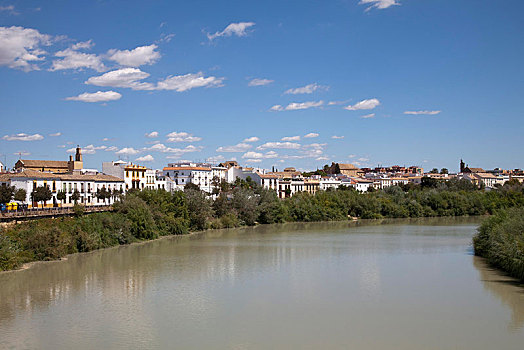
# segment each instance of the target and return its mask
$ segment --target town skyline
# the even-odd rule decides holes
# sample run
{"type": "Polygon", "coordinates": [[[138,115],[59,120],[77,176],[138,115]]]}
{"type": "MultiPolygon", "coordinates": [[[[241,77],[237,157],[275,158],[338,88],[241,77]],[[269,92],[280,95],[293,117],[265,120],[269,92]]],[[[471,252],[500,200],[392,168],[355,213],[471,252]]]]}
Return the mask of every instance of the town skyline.
{"type": "Polygon", "coordinates": [[[75,4],[4,1],[0,1],[0,80],[3,128],[0,137],[0,161],[10,168],[19,159],[67,159],[78,144],[84,152],[86,168],[98,168],[103,161],[123,159],[155,169],[180,160],[220,162],[233,159],[244,165],[269,169],[293,166],[300,170],[313,170],[331,162],[352,163],[360,167],[416,165],[428,170],[446,168],[457,173],[461,157],[471,166],[512,169],[523,167],[523,156],[514,151],[523,147],[522,128],[522,59],[524,55],[524,32],[518,15],[524,4],[512,0],[503,6],[490,1],[428,2],[401,0],[360,0],[323,2],[229,2],[225,5],[204,1],[193,3],[118,1],[75,4]]]}

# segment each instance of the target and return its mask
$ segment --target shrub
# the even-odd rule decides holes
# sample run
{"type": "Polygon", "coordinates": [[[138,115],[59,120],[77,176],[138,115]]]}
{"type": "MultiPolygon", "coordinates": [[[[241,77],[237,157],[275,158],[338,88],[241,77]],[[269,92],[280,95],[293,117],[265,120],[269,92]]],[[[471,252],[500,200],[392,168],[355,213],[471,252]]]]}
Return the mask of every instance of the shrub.
{"type": "Polygon", "coordinates": [[[499,211],[493,216],[485,220],[480,226],[476,235],[473,240],[475,254],[486,258],[489,263],[507,272],[511,275],[524,281],[524,208],[520,207],[499,211]]]}

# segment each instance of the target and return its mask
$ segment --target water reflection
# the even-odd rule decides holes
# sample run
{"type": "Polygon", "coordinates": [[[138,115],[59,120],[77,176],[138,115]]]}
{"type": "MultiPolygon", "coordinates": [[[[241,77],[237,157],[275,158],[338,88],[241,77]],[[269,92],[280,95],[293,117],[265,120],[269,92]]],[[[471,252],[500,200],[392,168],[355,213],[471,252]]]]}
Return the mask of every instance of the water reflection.
{"type": "Polygon", "coordinates": [[[479,273],[482,282],[485,289],[489,291],[498,298],[513,311],[512,312],[511,321],[508,328],[515,330],[522,329],[524,326],[524,284],[521,284],[519,281],[505,275],[499,271],[489,267],[483,259],[478,257],[473,257],[473,264],[479,273]]]}
{"type": "MultiPolygon", "coordinates": [[[[282,266],[296,265],[299,260],[313,259],[317,256],[328,256],[335,257],[347,248],[347,242],[339,241],[332,237],[327,241],[321,236],[310,237],[303,233],[329,232],[343,232],[353,227],[372,227],[386,224],[403,226],[409,224],[439,226],[477,222],[477,218],[423,218],[401,220],[395,219],[373,220],[359,222],[293,223],[277,225],[270,225],[230,230],[217,230],[189,236],[174,237],[137,245],[117,247],[89,253],[70,256],[64,261],[37,263],[31,269],[0,274],[0,323],[11,319],[18,313],[44,309],[52,305],[66,302],[73,297],[90,294],[101,290],[107,298],[140,298],[151,283],[151,278],[170,278],[226,280],[234,285],[237,273],[254,273],[268,270],[279,271],[282,266]],[[238,263],[255,267],[254,271],[248,270],[237,271],[238,263]],[[296,237],[302,237],[298,245],[296,237]],[[243,249],[237,251],[239,244],[243,249]]],[[[380,275],[372,254],[361,261],[360,283],[367,293],[376,293],[380,284],[380,275]]],[[[355,254],[361,248],[354,242],[355,254]]],[[[375,249],[367,239],[365,245],[375,249]]],[[[424,231],[415,231],[417,235],[424,231]]],[[[368,230],[366,234],[374,233],[368,230]]]]}
{"type": "Polygon", "coordinates": [[[518,331],[522,329],[524,316],[518,287],[494,282],[499,276],[481,267],[475,259],[473,268],[467,250],[478,219],[462,218],[458,219],[426,219],[272,225],[230,230],[220,230],[70,256],[67,261],[38,264],[29,270],[0,274],[0,348],[12,346],[24,348],[164,348],[168,347],[191,348],[382,348],[393,342],[403,349],[432,348],[426,344],[441,344],[440,348],[459,348],[458,343],[441,343],[453,339],[456,327],[463,328],[462,344],[486,349],[507,336],[503,333],[496,333],[491,343],[477,334],[479,329],[462,327],[473,313],[478,320],[485,316],[486,311],[473,304],[466,305],[469,299],[489,303],[489,310],[495,310],[489,321],[495,325],[510,312],[491,300],[481,284],[513,309],[511,328],[519,336],[505,344],[508,349],[524,338],[518,331]],[[480,271],[480,282],[475,270],[480,271]]]}

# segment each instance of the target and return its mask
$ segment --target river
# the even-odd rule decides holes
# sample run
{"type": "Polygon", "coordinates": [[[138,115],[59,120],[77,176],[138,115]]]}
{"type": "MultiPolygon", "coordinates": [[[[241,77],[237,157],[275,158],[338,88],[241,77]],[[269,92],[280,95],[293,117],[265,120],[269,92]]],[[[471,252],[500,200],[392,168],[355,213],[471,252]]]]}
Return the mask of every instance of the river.
{"type": "Polygon", "coordinates": [[[524,288],[513,280],[490,268],[480,259],[472,255],[471,240],[480,219],[458,219],[425,219],[359,223],[345,222],[271,225],[229,230],[220,230],[69,256],[67,260],[37,264],[26,270],[0,274],[0,349],[7,349],[365,349],[522,349],[524,345],[524,288]]]}

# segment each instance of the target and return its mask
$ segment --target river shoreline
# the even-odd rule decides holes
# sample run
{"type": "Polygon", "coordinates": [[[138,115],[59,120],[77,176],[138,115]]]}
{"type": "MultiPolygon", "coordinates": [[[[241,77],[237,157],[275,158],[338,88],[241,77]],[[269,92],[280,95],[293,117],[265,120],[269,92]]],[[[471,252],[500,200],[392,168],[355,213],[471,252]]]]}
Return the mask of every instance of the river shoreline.
{"type": "MultiPolygon", "coordinates": [[[[259,224],[252,226],[240,226],[236,227],[215,229],[211,228],[200,231],[195,231],[184,234],[161,236],[153,239],[145,240],[96,249],[86,252],[79,252],[68,254],[58,259],[50,260],[38,260],[25,263],[16,269],[0,271],[0,275],[5,274],[25,271],[37,266],[48,264],[58,263],[66,261],[71,257],[81,255],[87,255],[106,250],[117,249],[124,247],[143,245],[159,241],[170,239],[187,239],[219,231],[242,230],[252,229],[260,226],[285,228],[287,226],[325,224],[339,225],[343,223],[347,223],[349,227],[356,227],[360,225],[379,225],[406,224],[413,224],[426,221],[429,223],[438,223],[439,220],[448,219],[459,221],[476,221],[478,218],[479,224],[485,218],[490,216],[484,215],[479,216],[464,216],[442,217],[397,218],[367,219],[336,220],[326,221],[296,222],[292,222],[268,224],[259,224]]],[[[15,225],[24,224],[21,221],[15,225]]],[[[50,219],[54,221],[59,219],[50,219]]]]}

